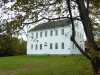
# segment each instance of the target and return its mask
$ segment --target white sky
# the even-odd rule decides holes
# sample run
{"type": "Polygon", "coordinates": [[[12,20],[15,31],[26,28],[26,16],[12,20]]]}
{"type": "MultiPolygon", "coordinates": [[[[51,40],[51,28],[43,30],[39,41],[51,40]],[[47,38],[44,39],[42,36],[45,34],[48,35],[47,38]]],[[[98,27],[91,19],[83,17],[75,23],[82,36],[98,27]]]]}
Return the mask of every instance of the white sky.
{"type": "MultiPolygon", "coordinates": [[[[3,14],[2,17],[2,19],[6,19],[11,17],[15,17],[14,13],[15,15],[15,13],[11,11],[7,13],[11,14],[8,16],[7,14],[3,14]]],[[[24,38],[22,39],[27,40],[25,33],[23,33],[23,34],[18,37],[20,38],[24,38]]],[[[15,4],[13,3],[15,2],[12,3],[10,2],[8,3],[4,6],[12,8],[11,7],[11,5],[15,4]]],[[[2,13],[2,9],[0,9],[0,15],[2,13]]],[[[27,32],[27,28],[25,28],[25,32],[27,32]]],[[[33,24],[31,28],[34,26],[33,24]]],[[[99,20],[99,22],[100,22],[100,21],[99,20]]],[[[21,32],[22,32],[22,31],[21,30],[21,32]]]]}

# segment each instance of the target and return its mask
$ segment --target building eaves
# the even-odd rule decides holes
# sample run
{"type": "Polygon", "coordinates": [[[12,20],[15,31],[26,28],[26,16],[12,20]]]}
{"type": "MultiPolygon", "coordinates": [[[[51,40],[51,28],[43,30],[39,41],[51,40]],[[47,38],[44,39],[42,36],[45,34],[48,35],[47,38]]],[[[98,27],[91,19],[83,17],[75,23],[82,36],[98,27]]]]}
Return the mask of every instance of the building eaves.
{"type": "Polygon", "coordinates": [[[69,19],[65,19],[63,20],[53,21],[45,23],[40,24],[36,26],[27,32],[40,30],[53,28],[61,27],[68,26],[72,23],[71,22],[69,19]]]}

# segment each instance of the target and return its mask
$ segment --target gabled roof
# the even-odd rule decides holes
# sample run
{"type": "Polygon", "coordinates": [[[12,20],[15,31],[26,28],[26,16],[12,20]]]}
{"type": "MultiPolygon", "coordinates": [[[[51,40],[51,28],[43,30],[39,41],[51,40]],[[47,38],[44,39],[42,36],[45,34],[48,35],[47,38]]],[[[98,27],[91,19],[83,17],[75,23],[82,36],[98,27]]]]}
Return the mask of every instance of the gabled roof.
{"type": "Polygon", "coordinates": [[[29,29],[29,33],[31,31],[35,31],[40,30],[53,28],[60,27],[68,26],[72,23],[71,22],[69,19],[65,19],[63,20],[53,21],[45,23],[40,24],[36,26],[30,30],[29,29]]]}

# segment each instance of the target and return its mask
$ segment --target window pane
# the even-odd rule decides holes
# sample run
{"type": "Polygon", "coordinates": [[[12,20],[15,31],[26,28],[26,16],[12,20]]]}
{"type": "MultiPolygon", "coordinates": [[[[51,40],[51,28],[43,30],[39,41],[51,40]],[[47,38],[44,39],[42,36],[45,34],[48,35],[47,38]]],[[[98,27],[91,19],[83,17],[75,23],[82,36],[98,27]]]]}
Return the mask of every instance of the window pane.
{"type": "Polygon", "coordinates": [[[79,39],[79,32],[77,32],[77,36],[79,39]]]}
{"type": "Polygon", "coordinates": [[[34,36],[32,32],[31,39],[33,39],[33,35],[34,36]]]}
{"type": "Polygon", "coordinates": [[[52,49],[52,43],[50,43],[50,49],[52,49]]]}
{"type": "Polygon", "coordinates": [[[33,50],[33,44],[31,44],[31,50],[33,50]]]}
{"type": "Polygon", "coordinates": [[[40,44],[40,49],[42,49],[42,44],[40,44]]]}
{"type": "Polygon", "coordinates": [[[64,44],[63,42],[61,46],[62,48],[63,50],[64,48],[64,44]]]}
{"type": "Polygon", "coordinates": [[[56,30],[55,33],[56,37],[58,34],[58,30],[56,30]]]}
{"type": "Polygon", "coordinates": [[[38,32],[36,32],[36,38],[38,38],[38,32]]]}
{"type": "Polygon", "coordinates": [[[73,50],[74,48],[74,42],[73,44],[73,50]]]}
{"type": "Polygon", "coordinates": [[[42,32],[40,32],[40,37],[42,37],[42,32]]]}
{"type": "Polygon", "coordinates": [[[62,34],[63,36],[64,34],[64,29],[61,30],[62,34]]]}
{"type": "Polygon", "coordinates": [[[36,45],[36,51],[38,48],[37,43],[36,45]]]}
{"type": "Polygon", "coordinates": [[[51,29],[50,33],[50,36],[53,36],[53,31],[51,29]]]}
{"type": "Polygon", "coordinates": [[[33,39],[33,36],[31,36],[31,39],[33,39]]]}
{"type": "Polygon", "coordinates": [[[47,37],[47,31],[45,31],[45,37],[47,37]]]}
{"type": "Polygon", "coordinates": [[[55,43],[55,49],[58,49],[58,43],[55,43]]]}
{"type": "Polygon", "coordinates": [[[80,34],[80,39],[81,37],[81,32],[80,34]]]}

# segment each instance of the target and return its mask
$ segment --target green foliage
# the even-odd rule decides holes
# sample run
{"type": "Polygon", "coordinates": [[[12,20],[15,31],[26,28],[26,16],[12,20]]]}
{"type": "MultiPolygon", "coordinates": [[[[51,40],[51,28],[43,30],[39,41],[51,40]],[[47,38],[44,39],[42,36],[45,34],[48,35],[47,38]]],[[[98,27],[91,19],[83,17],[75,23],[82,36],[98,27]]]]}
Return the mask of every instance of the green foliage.
{"type": "Polygon", "coordinates": [[[89,9],[90,16],[91,15],[93,16],[89,18],[91,18],[91,23],[93,27],[94,34],[98,32],[100,32],[100,24],[95,21],[95,19],[97,19],[100,14],[100,8],[99,10],[100,6],[100,0],[90,0],[91,5],[89,9]]]}
{"type": "Polygon", "coordinates": [[[22,40],[19,45],[19,52],[18,50],[19,53],[17,54],[21,55],[25,55],[26,53],[26,46],[27,48],[26,44],[27,45],[26,41],[22,40]]]}
{"type": "Polygon", "coordinates": [[[98,39],[97,42],[98,45],[100,45],[100,39],[98,39]]]}
{"type": "Polygon", "coordinates": [[[4,35],[0,35],[0,56],[8,56],[19,55],[26,54],[26,42],[24,41],[20,42],[20,40],[18,38],[14,37],[7,36],[5,33],[4,35]]]}

